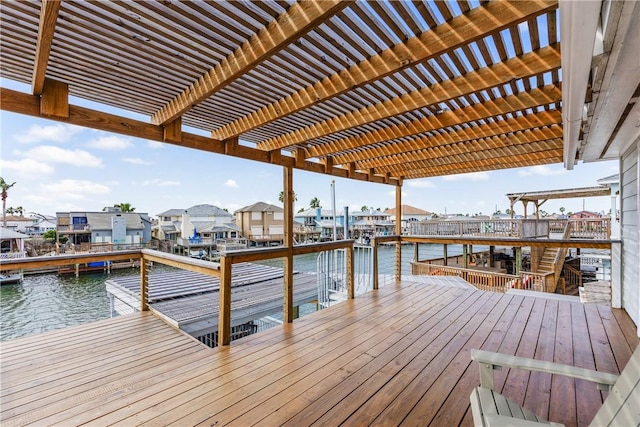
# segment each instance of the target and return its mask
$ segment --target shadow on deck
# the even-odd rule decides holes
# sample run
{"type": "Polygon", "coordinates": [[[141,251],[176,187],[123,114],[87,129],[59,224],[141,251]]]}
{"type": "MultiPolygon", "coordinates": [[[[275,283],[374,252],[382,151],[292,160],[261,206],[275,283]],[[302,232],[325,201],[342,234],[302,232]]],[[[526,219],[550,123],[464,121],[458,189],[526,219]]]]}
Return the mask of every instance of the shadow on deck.
{"type": "MultiPolygon", "coordinates": [[[[360,425],[470,425],[469,394],[480,381],[477,366],[470,361],[470,349],[478,348],[616,373],[622,370],[638,343],[634,325],[623,311],[597,305],[404,282],[397,286],[391,285],[274,329],[233,342],[230,347],[209,349],[148,313],[130,315],[2,343],[1,369],[1,420],[3,425],[42,424],[71,425],[84,424],[225,425],[360,425]]],[[[504,370],[496,376],[496,389],[539,415],[570,425],[587,425],[602,402],[604,396],[588,383],[540,374],[504,370]]]]}

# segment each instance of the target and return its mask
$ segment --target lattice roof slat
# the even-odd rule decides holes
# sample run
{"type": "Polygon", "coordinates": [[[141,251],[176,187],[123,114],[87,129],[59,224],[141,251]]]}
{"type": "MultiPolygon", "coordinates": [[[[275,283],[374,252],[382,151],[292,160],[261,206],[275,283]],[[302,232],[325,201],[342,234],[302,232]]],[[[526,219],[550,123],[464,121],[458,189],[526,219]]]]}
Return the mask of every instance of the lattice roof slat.
{"type": "MultiPolygon", "coordinates": [[[[183,132],[179,140],[170,142],[257,160],[292,165],[304,169],[379,182],[397,183],[405,179],[529,164],[543,164],[561,160],[561,104],[559,47],[557,43],[557,3],[553,0],[484,2],[472,1],[442,2],[435,0],[396,2],[367,0],[347,1],[223,1],[195,2],[95,1],[63,1],[39,35],[41,2],[0,2],[1,17],[0,76],[24,82],[55,80],[68,84],[69,94],[148,116],[151,124],[133,124],[129,118],[90,119],[91,112],[73,110],[69,122],[108,128],[134,136],[162,138],[164,125],[179,117],[183,125],[210,131],[212,139],[183,132]],[[238,147],[220,141],[236,137],[254,145],[238,147]],[[278,154],[280,150],[296,152],[295,158],[278,154]],[[38,37],[45,47],[36,51],[38,37]]],[[[24,111],[33,112],[35,95],[3,91],[3,108],[17,108],[14,99],[24,99],[24,111]]]]}

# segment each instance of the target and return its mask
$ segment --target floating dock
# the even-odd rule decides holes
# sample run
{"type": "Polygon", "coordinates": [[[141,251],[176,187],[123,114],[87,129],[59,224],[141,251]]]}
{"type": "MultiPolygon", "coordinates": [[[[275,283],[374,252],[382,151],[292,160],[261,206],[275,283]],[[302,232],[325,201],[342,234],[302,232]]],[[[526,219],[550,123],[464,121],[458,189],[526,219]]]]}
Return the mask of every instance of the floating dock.
{"type": "MultiPolygon", "coordinates": [[[[217,332],[219,305],[219,278],[189,271],[178,270],[149,273],[149,308],[169,323],[197,338],[217,332]]],[[[238,327],[252,321],[281,312],[283,297],[283,272],[281,268],[250,263],[234,264],[232,276],[231,303],[231,327],[238,327]]],[[[111,278],[106,283],[106,288],[112,302],[112,312],[127,314],[138,310],[140,305],[140,275],[111,278]]],[[[294,272],[294,306],[317,301],[317,274],[294,272]]]]}

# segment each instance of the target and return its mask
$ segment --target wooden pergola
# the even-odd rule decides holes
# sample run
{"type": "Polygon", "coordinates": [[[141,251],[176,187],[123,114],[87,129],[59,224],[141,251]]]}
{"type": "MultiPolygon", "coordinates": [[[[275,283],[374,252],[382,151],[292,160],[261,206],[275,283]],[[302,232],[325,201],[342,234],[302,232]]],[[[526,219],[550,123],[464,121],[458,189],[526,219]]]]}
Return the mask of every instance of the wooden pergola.
{"type": "Polygon", "coordinates": [[[31,94],[2,89],[1,109],[198,149],[342,177],[396,185],[408,179],[562,162],[561,90],[559,72],[561,63],[557,24],[558,1],[435,1],[396,2],[324,0],[320,1],[223,1],[203,2],[61,1],[6,1],[0,4],[2,48],[0,52],[1,77],[31,84],[31,94]],[[146,123],[69,104],[69,95],[150,117],[146,123]],[[211,132],[208,138],[186,131],[186,126],[211,132]]]}
{"type": "Polygon", "coordinates": [[[525,219],[527,216],[527,207],[528,203],[533,203],[535,207],[535,212],[536,218],[539,218],[539,209],[547,200],[556,199],[594,197],[611,196],[611,190],[610,186],[602,185],[598,186],[544,191],[538,191],[515,193],[510,193],[506,195],[510,202],[511,217],[513,218],[514,214],[514,206],[518,201],[523,204],[525,219]]]}

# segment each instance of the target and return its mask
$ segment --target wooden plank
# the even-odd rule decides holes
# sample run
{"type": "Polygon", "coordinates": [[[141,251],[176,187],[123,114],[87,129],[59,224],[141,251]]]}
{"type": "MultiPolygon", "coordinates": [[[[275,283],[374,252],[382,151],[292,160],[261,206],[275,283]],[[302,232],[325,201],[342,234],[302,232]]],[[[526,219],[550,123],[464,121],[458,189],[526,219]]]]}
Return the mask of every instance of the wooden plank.
{"type": "MultiPolygon", "coordinates": [[[[574,355],[574,366],[595,370],[596,369],[593,351],[585,313],[584,304],[572,303],[572,332],[574,355]]],[[[582,426],[589,425],[603,401],[601,393],[594,385],[584,380],[575,379],[577,411],[577,425],[582,426]]]]}
{"type": "MultiPolygon", "coordinates": [[[[472,363],[469,356],[471,349],[480,347],[487,338],[508,307],[511,298],[498,294],[488,301],[486,307],[482,307],[465,327],[464,333],[459,334],[448,344],[443,348],[442,353],[438,356],[441,360],[427,366],[411,384],[402,391],[400,398],[408,403],[413,403],[415,399],[421,392],[425,392],[402,421],[403,425],[414,425],[422,420],[429,420],[435,422],[434,417],[445,403],[451,396],[452,384],[465,383],[470,385],[477,384],[478,375],[473,375],[469,368],[472,363]],[[447,366],[442,370],[442,364],[447,366]],[[443,363],[444,359],[451,360],[443,363]],[[412,399],[409,394],[415,395],[412,399]]],[[[380,413],[379,417],[395,416],[389,410],[395,406],[397,411],[400,403],[395,399],[386,410],[380,413]]],[[[460,404],[465,408],[469,403],[468,399],[463,402],[460,398],[460,404]]]]}
{"type": "MultiPolygon", "coordinates": [[[[264,350],[270,350],[267,357],[256,354],[246,360],[236,358],[233,366],[227,368],[220,366],[214,362],[209,366],[208,374],[191,376],[183,382],[177,382],[173,385],[177,390],[169,394],[152,390],[145,394],[147,405],[160,409],[159,411],[148,411],[132,418],[139,408],[134,405],[124,403],[119,399],[114,399],[110,408],[104,406],[102,410],[106,415],[101,421],[111,423],[117,420],[130,424],[134,419],[138,422],[143,422],[149,417],[160,416],[162,412],[170,408],[174,405],[187,405],[192,412],[201,404],[209,405],[206,414],[213,408],[220,410],[226,406],[237,402],[237,397],[227,398],[228,393],[239,392],[244,396],[247,392],[238,390],[238,386],[251,387],[255,386],[264,375],[269,375],[273,369],[283,365],[282,370],[289,371],[289,364],[295,360],[290,358],[283,364],[281,354],[287,354],[294,350],[286,347],[279,349],[280,346],[270,346],[264,350]]],[[[355,324],[348,328],[337,329],[341,332],[333,335],[330,340],[326,340],[326,344],[334,343],[339,346],[344,341],[341,334],[354,334],[358,329],[355,324]]],[[[305,344],[304,340],[295,344],[295,351],[296,359],[309,354],[313,359],[317,350],[305,344]]],[[[384,309],[389,314],[382,313],[380,321],[384,322],[387,315],[393,316],[397,308],[384,309]]],[[[196,424],[192,419],[182,419],[177,423],[196,424]]],[[[169,416],[185,415],[185,411],[179,411],[169,416]]],[[[87,418],[77,418],[73,421],[82,421],[87,418]]],[[[163,415],[161,419],[165,422],[167,418],[163,415]]],[[[198,417],[197,411],[192,417],[198,417]]],[[[375,329],[375,322],[371,327],[375,329]]]]}
{"type": "MultiPolygon", "coordinates": [[[[634,327],[627,317],[616,318],[609,308],[507,294],[497,294],[419,283],[404,283],[388,286],[286,324],[234,342],[228,347],[210,349],[170,328],[150,314],[136,314],[46,334],[2,343],[2,423],[75,425],[84,424],[195,424],[273,425],[321,422],[355,424],[416,424],[450,425],[470,423],[469,394],[479,382],[477,367],[469,361],[468,348],[484,348],[509,354],[524,353],[546,360],[551,354],[556,362],[579,360],[616,367],[631,350],[622,330],[634,327]],[[46,361],[35,369],[28,363],[32,353],[35,360],[46,361]],[[4,355],[9,355],[11,363],[5,366],[4,355]],[[615,344],[609,340],[618,333],[615,344]]],[[[572,382],[565,388],[561,376],[552,377],[550,396],[535,396],[534,388],[547,389],[547,379],[532,376],[521,384],[509,384],[520,377],[509,371],[505,386],[505,371],[495,371],[496,386],[512,401],[511,389],[528,406],[544,407],[548,399],[550,420],[575,425],[581,418],[576,405],[576,392],[572,382]]],[[[597,409],[602,396],[582,393],[580,399],[597,409]]]]}
{"type": "MultiPolygon", "coordinates": [[[[572,414],[576,413],[575,381],[570,378],[562,376],[555,376],[552,381],[552,387],[550,396],[549,419],[564,424],[575,422],[572,418],[572,414]]],[[[572,305],[567,303],[560,303],[558,309],[556,331],[556,339],[554,351],[554,362],[570,365],[574,366],[571,313],[572,305]]]]}
{"type": "MultiPolygon", "coordinates": [[[[200,408],[182,419],[170,419],[173,423],[193,425],[200,423],[206,424],[214,422],[223,425],[232,422],[239,425],[248,425],[258,421],[266,415],[266,407],[281,405],[289,401],[289,397],[300,393],[317,382],[321,376],[326,375],[345,363],[352,363],[354,357],[362,354],[366,356],[355,363],[371,360],[371,356],[366,354],[367,349],[396,334],[393,330],[382,327],[389,317],[393,317],[397,307],[390,310],[385,307],[380,317],[373,315],[365,328],[352,327],[341,337],[326,336],[322,346],[311,352],[306,349],[296,353],[295,358],[290,358],[284,363],[275,360],[278,365],[267,374],[248,375],[242,378],[235,378],[233,383],[213,393],[200,394],[195,400],[187,400],[190,408],[200,408]],[[239,391],[235,385],[247,382],[247,386],[239,391]],[[261,403],[261,408],[255,407],[261,403]]],[[[416,307],[404,313],[406,321],[401,319],[396,326],[401,327],[420,314],[425,315],[429,310],[425,307],[416,307]]],[[[161,419],[165,422],[166,418],[162,415],[161,419]]],[[[136,422],[143,419],[135,418],[136,422]]]]}
{"type": "MultiPolygon", "coordinates": [[[[454,386],[448,396],[431,421],[432,425],[467,425],[470,423],[465,421],[467,414],[471,417],[470,411],[462,413],[459,408],[465,407],[468,403],[464,396],[467,391],[479,385],[479,371],[477,363],[471,363],[467,367],[462,378],[454,386]]],[[[522,297],[507,295],[502,296],[508,304],[497,323],[492,328],[484,343],[475,348],[491,351],[497,351],[500,345],[503,341],[506,335],[510,331],[509,327],[513,322],[522,302],[522,297]]],[[[484,324],[480,327],[485,328],[484,324]]]]}
{"type": "MultiPolygon", "coordinates": [[[[527,387],[523,406],[542,418],[549,419],[550,396],[551,392],[552,379],[550,374],[539,372],[532,372],[529,379],[527,387]]],[[[544,312],[540,332],[535,349],[534,358],[535,360],[553,361],[555,345],[558,305],[558,301],[547,301],[544,312]]]]}
{"type": "Polygon", "coordinates": [[[333,420],[338,423],[344,420],[389,379],[382,373],[389,372],[392,376],[419,355],[422,364],[426,364],[438,354],[440,348],[452,339],[469,320],[473,315],[474,309],[469,309],[475,305],[482,306],[489,299],[487,295],[479,294],[477,299],[470,305],[465,301],[455,308],[453,316],[457,321],[449,325],[440,324],[429,328],[428,339],[425,335],[428,331],[419,327],[391,348],[386,347],[380,349],[380,353],[368,352],[376,357],[370,364],[354,373],[341,387],[329,390],[319,399],[290,419],[283,425],[298,425],[303,421],[308,424],[317,424],[333,420]],[[423,339],[417,340],[418,336],[423,339]]]}

